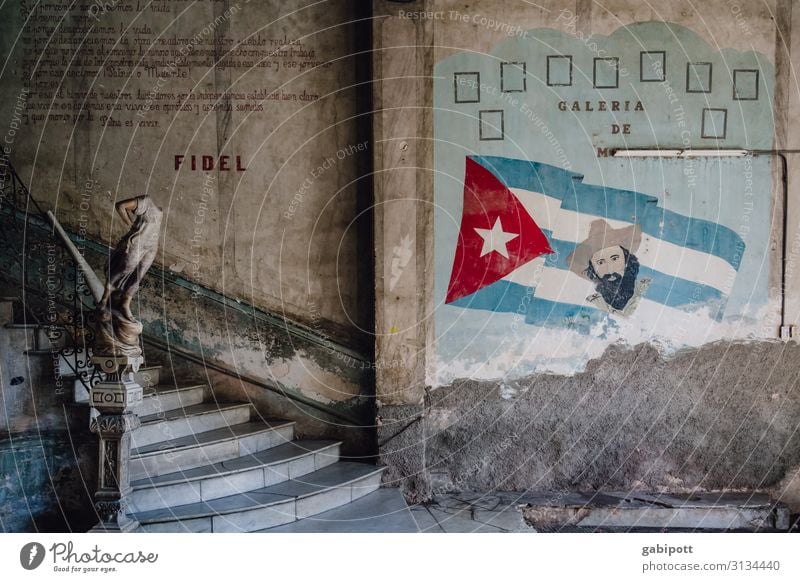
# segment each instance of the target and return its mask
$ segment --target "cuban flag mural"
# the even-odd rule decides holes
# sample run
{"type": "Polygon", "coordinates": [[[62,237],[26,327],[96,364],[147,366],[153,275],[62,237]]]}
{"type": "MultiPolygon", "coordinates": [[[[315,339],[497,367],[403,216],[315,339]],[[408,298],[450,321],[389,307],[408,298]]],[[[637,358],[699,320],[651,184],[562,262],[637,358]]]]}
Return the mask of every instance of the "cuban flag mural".
{"type": "Polygon", "coordinates": [[[669,316],[671,310],[689,311],[704,308],[712,320],[721,320],[746,246],[742,238],[727,226],[667,210],[653,196],[633,191],[586,183],[580,174],[539,162],[492,156],[466,156],[465,161],[462,216],[445,303],[456,307],[521,314],[528,324],[546,327],[567,327],[584,334],[648,312],[669,316]]]}
{"type": "Polygon", "coordinates": [[[592,34],[592,46],[559,28],[536,28],[498,42],[485,52],[448,52],[436,63],[434,79],[433,274],[435,357],[428,371],[431,386],[446,385],[459,379],[512,380],[540,373],[572,375],[583,371],[612,347],[648,344],[663,357],[716,342],[776,337],[781,310],[778,190],[772,158],[740,152],[773,147],[774,68],[768,55],[717,48],[687,28],[664,22],[644,22],[618,28],[607,36],[592,34]],[[676,149],[692,155],[657,155],[613,156],[616,150],[676,149]],[[715,155],[716,149],[739,152],[715,155]]]}

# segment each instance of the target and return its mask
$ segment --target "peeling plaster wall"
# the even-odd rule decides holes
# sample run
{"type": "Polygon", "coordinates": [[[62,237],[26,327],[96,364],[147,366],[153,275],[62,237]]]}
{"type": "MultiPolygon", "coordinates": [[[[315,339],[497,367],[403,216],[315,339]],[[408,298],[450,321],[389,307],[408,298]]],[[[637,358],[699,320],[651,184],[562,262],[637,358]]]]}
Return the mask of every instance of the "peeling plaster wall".
{"type": "MultiPolygon", "coordinates": [[[[463,185],[443,190],[436,184],[463,182],[464,170],[442,162],[441,151],[465,145],[462,155],[510,155],[494,142],[464,140],[463,134],[477,127],[475,118],[457,124],[452,113],[466,107],[438,100],[437,84],[453,93],[453,67],[491,61],[525,61],[527,46],[518,31],[547,31],[551,39],[596,40],[633,31],[675,26],[688,54],[667,56],[667,73],[676,76],[675,64],[692,60],[695,43],[739,67],[738,58],[754,58],[772,80],[759,112],[728,118],[740,123],[759,118],[751,133],[724,140],[692,139],[692,147],[792,148],[800,132],[796,110],[798,87],[793,67],[800,65],[800,49],[790,41],[798,35],[798,11],[788,2],[673,2],[657,4],[625,1],[538,2],[536,6],[513,2],[431,0],[406,4],[376,3],[376,13],[387,16],[376,31],[376,44],[383,49],[377,67],[419,76],[430,75],[429,89],[435,106],[431,117],[393,121],[388,112],[378,116],[376,138],[390,143],[394,136],[412,136],[405,163],[422,169],[415,174],[417,201],[406,217],[432,206],[439,214],[418,226],[415,247],[432,260],[425,269],[404,270],[402,282],[424,292],[426,301],[397,294],[378,313],[377,330],[389,335],[378,348],[379,447],[387,484],[401,485],[409,499],[423,500],[440,491],[630,489],[656,491],[684,491],[722,488],[767,490],[795,506],[800,448],[798,438],[797,343],[778,341],[782,199],[780,166],[766,158],[752,158],[760,208],[756,210],[759,233],[754,261],[738,274],[739,298],[728,302],[755,309],[728,324],[664,318],[642,334],[625,325],[618,334],[571,345],[569,331],[556,329],[523,337],[495,312],[443,305],[456,242],[439,232],[457,236],[463,185]],[[406,26],[419,47],[414,55],[403,54],[390,30],[406,26]],[[424,378],[380,367],[394,357],[405,357],[411,371],[424,371],[424,378]],[[392,330],[403,315],[411,321],[392,330]],[[420,144],[431,141],[433,153],[420,144]]],[[[657,122],[637,121],[638,132],[615,138],[602,115],[566,114],[552,128],[571,160],[581,148],[671,146],[675,128],[662,121],[668,103],[648,105],[657,122]]],[[[570,168],[587,182],[675,197],[678,180],[669,162],[635,162],[625,184],[609,158],[570,168]]],[[[708,163],[697,203],[708,192],[736,192],[743,184],[742,166],[708,163]],[[722,181],[707,182],[713,173],[722,181]]],[[[789,245],[785,323],[795,324],[799,316],[795,252],[789,245]]],[[[555,164],[556,160],[527,156],[551,149],[543,135],[516,139],[517,157],[555,164]]],[[[789,242],[796,239],[798,193],[793,176],[797,156],[789,155],[789,242]]],[[[403,181],[402,166],[385,153],[376,157],[376,167],[403,181]]],[[[378,258],[388,264],[400,237],[378,241],[378,258]]],[[[535,71],[529,64],[529,92],[545,84],[539,62],[535,71]]],[[[531,120],[506,119],[506,130],[516,138],[531,120]]],[[[391,270],[379,266],[378,288],[389,280],[391,270]]],[[[496,109],[492,94],[473,109],[496,109]]],[[[388,188],[375,190],[378,202],[394,197],[388,188]]],[[[377,88],[376,103],[393,99],[389,91],[377,88]]],[[[630,51],[650,50],[646,34],[642,46],[628,46],[630,51]]],[[[534,110],[541,114],[556,102],[551,99],[534,110]]],[[[638,58],[629,71],[639,79],[638,58]]],[[[724,84],[728,70],[713,79],[724,84]]]]}
{"type": "Polygon", "coordinates": [[[724,342],[686,351],[666,360],[653,347],[611,348],[600,358],[591,361],[584,372],[572,376],[536,375],[505,382],[460,380],[430,392],[422,406],[385,406],[379,409],[385,424],[378,430],[382,461],[389,466],[384,482],[402,487],[409,499],[424,500],[435,494],[452,491],[623,490],[678,492],[727,489],[768,491],[796,508],[800,443],[797,422],[800,412],[797,364],[800,352],[796,344],[757,343],[737,344],[724,342]]]}
{"type": "Polygon", "coordinates": [[[796,430],[800,407],[796,364],[800,351],[795,344],[724,344],[706,346],[665,360],[652,347],[642,346],[632,349],[610,348],[602,358],[592,361],[585,372],[569,377],[542,375],[504,383],[461,381],[432,393],[426,419],[427,467],[434,489],[514,490],[541,489],[687,491],[694,489],[764,489],[776,486],[788,471],[800,462],[800,436],[796,430]]]}
{"type": "Polygon", "coordinates": [[[96,487],[97,463],[97,444],[95,435],[90,433],[85,422],[83,428],[75,424],[70,432],[42,430],[18,433],[12,438],[0,437],[0,532],[16,533],[27,532],[59,532],[72,531],[85,532],[96,523],[97,517],[91,496],[96,487]]]}
{"type": "MultiPolygon", "coordinates": [[[[328,408],[370,425],[372,299],[370,252],[368,181],[362,181],[372,148],[366,123],[359,124],[365,58],[355,56],[363,44],[356,21],[369,8],[360,2],[213,0],[154,2],[82,0],[8,4],[0,8],[3,100],[0,104],[3,151],[37,200],[53,211],[98,273],[105,269],[106,251],[94,241],[112,246],[124,232],[113,206],[118,201],[147,192],[164,211],[158,254],[133,308],[149,336],[328,408]]],[[[276,414],[287,405],[251,386],[251,399],[271,402],[276,414]]],[[[331,418],[309,419],[304,434],[327,431],[331,418]]],[[[374,449],[368,438],[355,436],[351,451],[374,449]]],[[[232,385],[220,372],[220,393],[232,385]]],[[[18,426],[28,417],[16,410],[18,426]]]]}
{"type": "Polygon", "coordinates": [[[151,5],[130,0],[103,3],[81,0],[77,2],[9,3],[0,8],[1,48],[5,64],[0,70],[5,97],[0,107],[3,134],[16,112],[15,132],[5,149],[31,192],[69,228],[110,243],[119,239],[123,229],[113,211],[114,202],[147,192],[165,211],[157,264],[231,297],[320,328],[353,346],[368,346],[361,331],[370,327],[369,299],[358,279],[371,271],[359,266],[367,215],[358,218],[358,173],[372,146],[357,130],[357,40],[355,20],[361,3],[342,2],[215,0],[156,2],[151,5]],[[202,156],[213,158],[214,170],[203,171],[202,156]],[[181,168],[175,169],[177,155],[185,156],[181,168]],[[229,156],[226,169],[220,166],[223,154],[229,156]]]}

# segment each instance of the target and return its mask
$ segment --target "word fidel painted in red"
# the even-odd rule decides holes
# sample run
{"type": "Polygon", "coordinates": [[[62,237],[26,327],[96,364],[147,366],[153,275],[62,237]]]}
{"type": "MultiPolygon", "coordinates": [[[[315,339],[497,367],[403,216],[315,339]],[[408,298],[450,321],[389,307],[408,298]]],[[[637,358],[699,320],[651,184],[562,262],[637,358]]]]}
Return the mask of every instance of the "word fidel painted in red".
{"type": "MultiPolygon", "coordinates": [[[[218,157],[210,155],[200,155],[202,156],[191,155],[188,160],[189,166],[192,171],[200,170],[203,171],[212,171],[216,169],[220,171],[233,171],[242,172],[247,170],[242,164],[240,155],[233,156],[223,155],[218,157]]],[[[183,166],[186,161],[186,156],[182,155],[174,155],[174,168],[176,172],[183,166]]]]}

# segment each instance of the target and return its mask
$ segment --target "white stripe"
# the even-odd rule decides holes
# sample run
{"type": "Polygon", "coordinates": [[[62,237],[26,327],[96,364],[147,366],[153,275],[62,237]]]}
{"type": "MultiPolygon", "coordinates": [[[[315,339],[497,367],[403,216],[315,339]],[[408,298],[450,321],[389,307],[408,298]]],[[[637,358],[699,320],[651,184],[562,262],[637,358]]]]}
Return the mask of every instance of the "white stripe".
{"type": "MultiPolygon", "coordinates": [[[[635,253],[641,264],[667,275],[677,277],[712,287],[726,294],[730,292],[736,275],[736,270],[722,258],[668,242],[643,233],[641,245],[635,253]]],[[[633,224],[572,211],[561,208],[559,200],[539,193],[513,188],[511,189],[540,228],[550,230],[555,239],[579,243],[588,237],[591,223],[599,218],[603,218],[614,228],[621,228],[633,224]]]]}
{"type": "Polygon", "coordinates": [[[562,221],[561,216],[565,211],[561,209],[560,201],[552,197],[542,194],[514,188],[510,188],[510,191],[518,198],[525,208],[528,213],[540,228],[553,231],[556,226],[562,221]]]}
{"type": "MultiPolygon", "coordinates": [[[[522,269],[515,271],[513,278],[510,274],[505,280],[511,280],[522,285],[535,286],[534,297],[550,301],[588,307],[593,307],[586,299],[596,292],[594,285],[590,282],[569,271],[548,267],[539,266],[538,270],[531,268],[527,270],[528,278],[522,277],[527,273],[522,269]]],[[[694,316],[681,309],[668,306],[642,297],[633,314],[628,318],[617,315],[611,317],[618,321],[625,321],[636,317],[636,326],[642,329],[651,329],[655,331],[659,325],[663,327],[665,321],[669,321],[671,326],[676,322],[693,320],[694,316]]]]}
{"type": "MultiPolygon", "coordinates": [[[[526,286],[533,287],[535,297],[552,301],[590,306],[586,298],[596,292],[595,287],[591,282],[569,271],[552,267],[545,267],[541,263],[538,268],[526,266],[515,271],[504,279],[526,286]]],[[[536,263],[540,258],[527,264],[536,263]]]]}
{"type": "Polygon", "coordinates": [[[545,257],[541,256],[523,265],[504,277],[503,280],[514,282],[524,286],[535,287],[540,284],[545,269],[544,265],[545,261],[545,257]]]}

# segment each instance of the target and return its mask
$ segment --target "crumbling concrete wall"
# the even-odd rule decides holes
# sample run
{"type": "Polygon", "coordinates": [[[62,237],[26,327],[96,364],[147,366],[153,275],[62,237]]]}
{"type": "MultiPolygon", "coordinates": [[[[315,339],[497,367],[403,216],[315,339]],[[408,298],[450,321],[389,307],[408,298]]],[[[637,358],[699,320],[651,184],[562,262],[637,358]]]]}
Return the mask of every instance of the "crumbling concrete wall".
{"type": "Polygon", "coordinates": [[[800,351],[796,344],[766,343],[750,344],[722,342],[664,359],[653,347],[611,348],[600,358],[590,362],[585,372],[573,376],[537,375],[506,382],[463,380],[430,391],[423,406],[382,406],[380,413],[387,422],[381,429],[381,458],[390,466],[387,482],[404,485],[409,498],[423,499],[435,492],[505,490],[625,490],[681,492],[699,490],[771,490],[789,503],[797,502],[791,492],[796,488],[796,468],[800,463],[800,437],[796,430],[800,407],[796,364],[800,351]]]}

